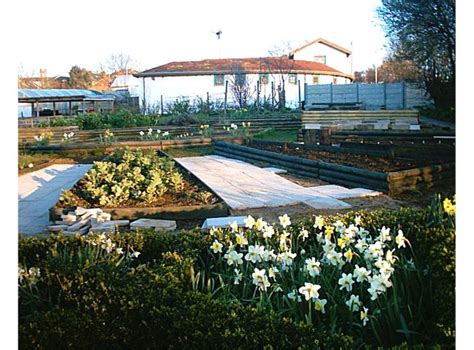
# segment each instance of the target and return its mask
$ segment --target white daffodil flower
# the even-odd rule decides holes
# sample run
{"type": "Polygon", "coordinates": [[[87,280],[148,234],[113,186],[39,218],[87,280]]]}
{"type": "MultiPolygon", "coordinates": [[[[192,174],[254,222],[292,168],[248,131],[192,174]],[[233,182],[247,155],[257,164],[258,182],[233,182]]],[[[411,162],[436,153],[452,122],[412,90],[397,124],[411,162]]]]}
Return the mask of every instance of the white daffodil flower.
{"type": "Polygon", "coordinates": [[[321,265],[319,261],[318,261],[313,257],[309,259],[306,259],[305,262],[305,268],[308,272],[311,277],[314,277],[320,275],[321,269],[320,265],[321,265]]]}
{"type": "Polygon", "coordinates": [[[249,215],[250,216],[247,216],[244,220],[245,227],[249,229],[252,229],[256,222],[254,218],[253,217],[249,215]]]}
{"type": "Polygon", "coordinates": [[[403,248],[407,248],[406,247],[405,243],[409,241],[405,238],[405,237],[402,230],[400,230],[399,229],[398,234],[395,239],[395,241],[399,249],[403,247],[403,248]]]}
{"type": "Polygon", "coordinates": [[[318,228],[320,230],[322,229],[325,223],[324,218],[321,216],[316,216],[315,218],[315,222],[313,227],[316,228],[318,228]]]}
{"type": "Polygon", "coordinates": [[[316,299],[314,303],[315,303],[315,308],[316,310],[321,312],[321,313],[325,314],[325,306],[327,303],[327,299],[316,299]]]}
{"type": "Polygon", "coordinates": [[[359,296],[354,295],[352,294],[349,299],[349,300],[346,301],[346,304],[351,312],[356,312],[360,310],[360,308],[362,305],[359,299],[359,296]]]}
{"type": "Polygon", "coordinates": [[[279,216],[279,222],[282,227],[285,228],[291,225],[291,222],[289,216],[286,214],[282,215],[284,216],[279,216]]]}
{"type": "Polygon", "coordinates": [[[355,224],[358,226],[360,226],[361,222],[361,216],[356,216],[354,219],[355,224]]]}
{"type": "Polygon", "coordinates": [[[352,290],[352,286],[354,282],[352,276],[353,275],[349,273],[349,274],[342,273],[341,277],[338,281],[338,284],[341,286],[340,289],[341,290],[345,288],[347,291],[351,291],[352,290]]]}
{"type": "Polygon", "coordinates": [[[238,253],[234,250],[227,252],[224,256],[224,257],[227,261],[227,264],[230,265],[235,265],[237,266],[243,263],[242,256],[243,258],[243,254],[242,253],[238,253]]]}
{"type": "Polygon", "coordinates": [[[368,308],[364,307],[363,306],[363,311],[360,312],[360,318],[363,323],[363,326],[366,326],[367,322],[369,321],[368,316],[368,308]]]}
{"type": "Polygon", "coordinates": [[[263,238],[270,238],[274,235],[275,231],[274,232],[274,227],[270,225],[268,225],[264,227],[263,232],[263,238]]]}
{"type": "Polygon", "coordinates": [[[222,253],[222,250],[223,246],[219,241],[215,240],[211,246],[211,248],[215,254],[220,253],[222,253]]]}
{"type": "Polygon", "coordinates": [[[243,274],[241,273],[239,269],[234,269],[235,274],[236,274],[234,278],[234,285],[238,285],[242,279],[243,278],[243,274]]]}
{"type": "Polygon", "coordinates": [[[263,261],[262,260],[262,256],[264,252],[265,248],[264,247],[257,244],[255,245],[250,245],[248,248],[248,252],[245,256],[245,260],[250,261],[255,264],[255,263],[263,261]]]}
{"type": "Polygon", "coordinates": [[[256,268],[255,267],[253,275],[252,273],[253,282],[259,289],[261,291],[266,291],[267,289],[271,284],[268,279],[266,275],[266,270],[264,269],[260,269],[256,268]]]}
{"type": "Polygon", "coordinates": [[[268,226],[268,224],[261,218],[259,218],[255,223],[255,229],[259,231],[263,231],[266,226],[268,226]]]}
{"type": "Polygon", "coordinates": [[[139,257],[140,254],[141,256],[141,253],[137,251],[134,252],[129,256],[133,259],[135,259],[139,257]]]}
{"type": "Polygon", "coordinates": [[[371,271],[369,271],[364,267],[359,267],[356,263],[354,273],[353,275],[357,282],[361,283],[364,281],[368,281],[371,273],[371,271]]]}
{"type": "Polygon", "coordinates": [[[121,255],[122,253],[123,255],[123,248],[117,248],[116,251],[116,253],[121,255]]]}
{"type": "Polygon", "coordinates": [[[301,237],[303,241],[304,242],[309,236],[309,231],[304,228],[302,228],[300,232],[299,237],[301,237]]]}
{"type": "Polygon", "coordinates": [[[380,241],[383,243],[391,240],[390,229],[391,228],[386,228],[384,225],[380,231],[380,241]]]}
{"type": "Polygon", "coordinates": [[[232,221],[234,222],[229,223],[229,227],[230,227],[232,232],[237,232],[239,227],[238,226],[237,222],[236,221],[232,221]]]}
{"type": "Polygon", "coordinates": [[[274,279],[276,278],[276,274],[280,271],[275,266],[271,266],[269,270],[269,274],[268,272],[269,277],[274,279]]]}
{"type": "Polygon", "coordinates": [[[144,132],[142,131],[139,132],[140,136],[144,136],[144,132]]]}
{"type": "Polygon", "coordinates": [[[319,292],[318,292],[321,287],[320,285],[316,285],[305,281],[305,285],[299,288],[299,293],[303,295],[304,295],[306,301],[310,300],[311,299],[318,299],[319,297],[319,292]]]}

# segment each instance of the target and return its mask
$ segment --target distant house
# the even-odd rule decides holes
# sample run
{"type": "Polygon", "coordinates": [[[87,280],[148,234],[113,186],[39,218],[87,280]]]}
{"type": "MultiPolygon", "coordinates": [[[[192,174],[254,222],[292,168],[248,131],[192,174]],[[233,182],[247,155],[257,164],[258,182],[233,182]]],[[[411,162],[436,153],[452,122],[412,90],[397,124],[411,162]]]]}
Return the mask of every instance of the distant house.
{"type": "MultiPolygon", "coordinates": [[[[325,84],[329,83],[340,84],[350,83],[353,79],[351,68],[351,51],[328,41],[320,38],[290,52],[286,55],[279,57],[212,59],[197,61],[190,61],[172,62],[134,74],[136,78],[141,78],[142,82],[139,86],[141,102],[149,106],[158,105],[162,97],[166,103],[181,96],[206,98],[208,94],[214,99],[223,100],[226,80],[230,85],[244,81],[248,83],[255,95],[257,84],[260,94],[259,99],[270,101],[277,93],[279,87],[285,86],[286,102],[288,107],[297,107],[304,93],[304,84],[325,84]]],[[[231,104],[236,102],[230,88],[228,94],[228,99],[231,104]]]]}
{"type": "Polygon", "coordinates": [[[114,91],[127,91],[130,95],[131,96],[137,96],[139,91],[138,90],[138,89],[140,85],[140,80],[132,75],[128,74],[127,75],[123,74],[124,75],[115,75],[110,85],[111,90],[114,91]]]}

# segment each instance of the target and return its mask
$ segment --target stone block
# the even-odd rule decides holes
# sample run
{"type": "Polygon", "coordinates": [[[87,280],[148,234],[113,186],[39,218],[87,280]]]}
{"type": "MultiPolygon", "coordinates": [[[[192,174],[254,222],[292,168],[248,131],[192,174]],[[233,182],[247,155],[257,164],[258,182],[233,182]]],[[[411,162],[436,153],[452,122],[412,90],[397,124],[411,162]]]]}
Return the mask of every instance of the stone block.
{"type": "Polygon", "coordinates": [[[66,214],[67,215],[63,215],[65,214],[61,215],[61,219],[66,222],[75,222],[77,219],[76,215],[66,214]]]}
{"type": "Polygon", "coordinates": [[[392,124],[391,127],[392,130],[410,130],[410,125],[408,124],[404,124],[398,123],[400,124],[394,123],[396,124],[392,124]]]}
{"type": "Polygon", "coordinates": [[[176,229],[177,228],[176,221],[172,220],[166,220],[152,219],[142,218],[135,221],[130,224],[130,228],[133,230],[149,228],[154,228],[156,232],[157,231],[165,230],[166,231],[172,231],[176,229]]]}
{"type": "Polygon", "coordinates": [[[71,235],[78,234],[83,235],[89,232],[90,226],[88,223],[87,225],[77,230],[71,230],[71,226],[68,231],[64,231],[64,234],[67,235],[71,235]]]}
{"type": "Polygon", "coordinates": [[[48,231],[53,232],[67,231],[69,229],[69,225],[52,225],[47,227],[48,231]]]}
{"type": "Polygon", "coordinates": [[[69,231],[76,231],[83,227],[83,226],[88,225],[90,226],[90,220],[88,217],[87,219],[83,219],[74,224],[70,226],[69,227],[69,231]]]}
{"type": "Polygon", "coordinates": [[[410,130],[414,130],[417,131],[421,130],[421,129],[420,125],[410,125],[410,130]]]}
{"type": "Polygon", "coordinates": [[[232,216],[228,217],[210,218],[209,218],[205,220],[205,221],[202,226],[202,229],[209,229],[213,227],[220,228],[228,228],[231,223],[236,222],[239,227],[244,227],[245,225],[244,221],[246,217],[247,216],[232,216]]]}
{"type": "Polygon", "coordinates": [[[101,232],[102,233],[115,233],[116,227],[115,225],[109,225],[109,222],[108,222],[93,226],[89,229],[89,233],[101,232]]]}
{"type": "Polygon", "coordinates": [[[304,127],[305,129],[312,130],[317,130],[321,129],[321,124],[305,124],[304,127]]]}

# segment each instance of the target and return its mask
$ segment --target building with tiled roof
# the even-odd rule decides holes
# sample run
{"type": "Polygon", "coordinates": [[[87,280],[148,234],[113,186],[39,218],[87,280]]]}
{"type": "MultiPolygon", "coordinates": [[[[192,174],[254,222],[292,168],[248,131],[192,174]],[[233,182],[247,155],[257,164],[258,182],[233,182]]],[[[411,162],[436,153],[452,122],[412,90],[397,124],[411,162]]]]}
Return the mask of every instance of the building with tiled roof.
{"type": "Polygon", "coordinates": [[[254,95],[258,94],[260,101],[274,99],[279,88],[285,90],[287,107],[298,107],[304,92],[304,84],[344,84],[349,83],[353,80],[352,71],[352,55],[351,51],[320,37],[280,57],[207,59],[196,61],[187,61],[171,62],[134,74],[134,76],[142,80],[140,96],[143,103],[149,106],[156,105],[162,101],[170,102],[182,96],[192,99],[198,96],[204,100],[208,95],[212,99],[222,100],[224,97],[226,82],[228,86],[228,100],[232,103],[233,95],[229,85],[235,85],[245,81],[250,87],[254,95]]]}

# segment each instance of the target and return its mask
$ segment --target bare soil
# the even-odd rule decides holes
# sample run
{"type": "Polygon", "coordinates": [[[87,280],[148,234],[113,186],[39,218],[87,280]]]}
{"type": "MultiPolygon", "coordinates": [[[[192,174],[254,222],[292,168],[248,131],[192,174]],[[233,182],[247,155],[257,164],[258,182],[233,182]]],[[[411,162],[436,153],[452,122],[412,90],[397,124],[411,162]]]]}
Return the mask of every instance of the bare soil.
{"type": "Polygon", "coordinates": [[[254,145],[252,147],[274,152],[300,157],[313,160],[317,160],[342,165],[355,167],[373,171],[384,172],[390,172],[416,168],[430,165],[429,161],[386,158],[355,154],[336,153],[321,151],[311,150],[300,148],[284,148],[278,145],[254,145]]]}

